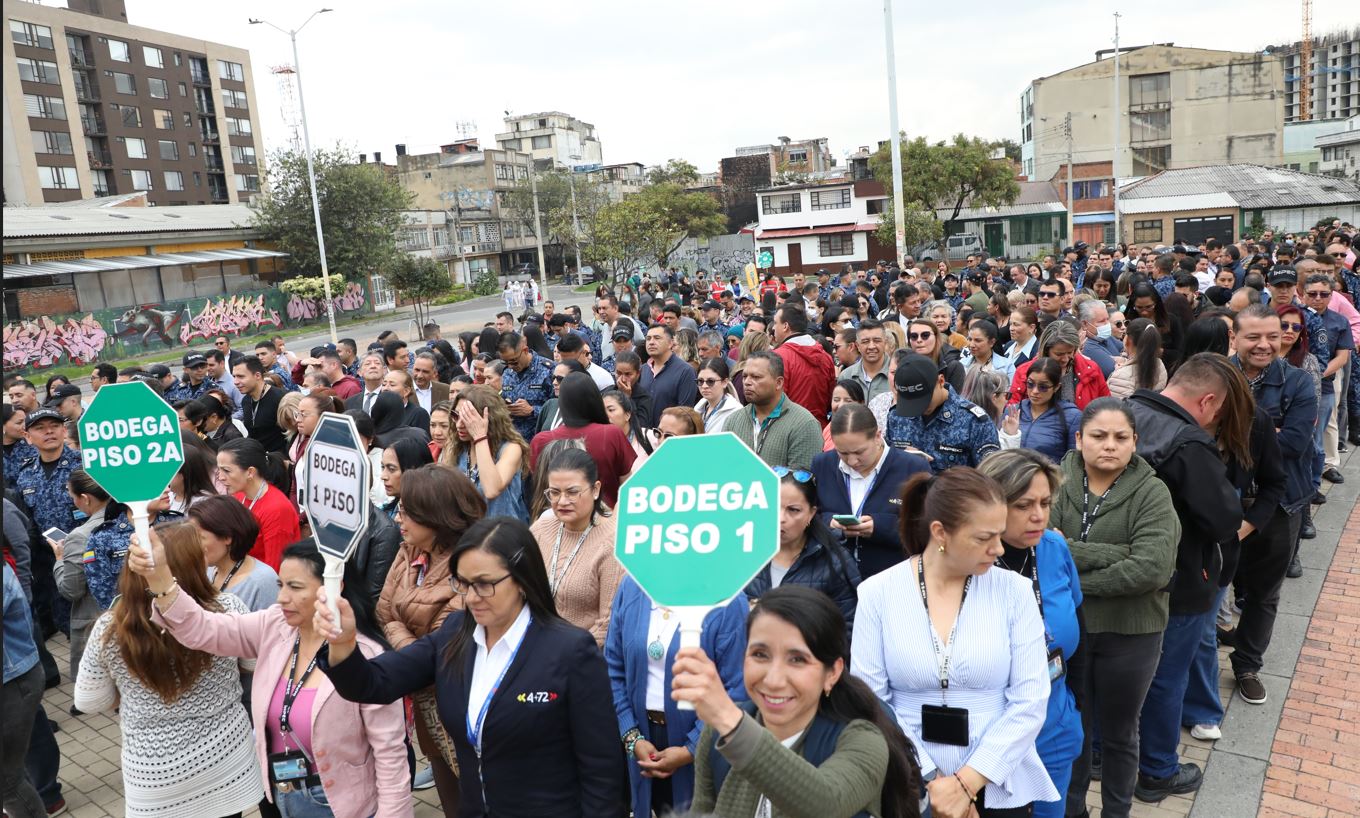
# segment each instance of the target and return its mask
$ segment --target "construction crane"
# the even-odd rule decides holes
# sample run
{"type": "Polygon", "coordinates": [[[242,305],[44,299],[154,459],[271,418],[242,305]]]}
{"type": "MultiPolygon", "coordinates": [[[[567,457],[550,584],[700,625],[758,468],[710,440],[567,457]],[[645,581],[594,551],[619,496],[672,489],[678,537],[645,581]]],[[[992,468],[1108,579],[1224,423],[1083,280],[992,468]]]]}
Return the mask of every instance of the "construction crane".
{"type": "Polygon", "coordinates": [[[1312,117],[1312,93],[1311,89],[1313,68],[1312,63],[1313,50],[1312,27],[1312,0],[1302,0],[1302,40],[1300,54],[1299,107],[1298,121],[1310,121],[1312,117]]]}

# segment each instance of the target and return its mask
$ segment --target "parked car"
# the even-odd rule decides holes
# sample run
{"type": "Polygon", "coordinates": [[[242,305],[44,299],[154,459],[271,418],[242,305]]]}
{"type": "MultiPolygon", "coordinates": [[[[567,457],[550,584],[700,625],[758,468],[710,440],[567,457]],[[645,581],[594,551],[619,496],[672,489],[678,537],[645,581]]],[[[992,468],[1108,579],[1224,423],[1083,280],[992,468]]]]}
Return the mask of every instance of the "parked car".
{"type": "Polygon", "coordinates": [[[934,261],[941,258],[951,262],[964,260],[968,255],[987,252],[980,237],[974,233],[961,233],[949,237],[944,251],[942,253],[939,242],[929,242],[910,249],[910,253],[919,261],[934,261]]]}
{"type": "Polygon", "coordinates": [[[532,276],[537,274],[537,266],[531,263],[521,263],[514,268],[513,275],[528,275],[532,276]]]}

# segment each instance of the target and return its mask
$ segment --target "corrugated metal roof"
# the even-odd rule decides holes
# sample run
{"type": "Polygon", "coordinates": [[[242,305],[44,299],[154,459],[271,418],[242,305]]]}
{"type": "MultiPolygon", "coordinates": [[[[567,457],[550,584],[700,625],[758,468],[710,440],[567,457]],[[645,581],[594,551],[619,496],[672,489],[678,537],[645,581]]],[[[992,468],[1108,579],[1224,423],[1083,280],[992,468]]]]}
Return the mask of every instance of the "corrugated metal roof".
{"type": "Polygon", "coordinates": [[[180,232],[211,230],[249,229],[254,225],[254,213],[248,205],[195,205],[175,207],[68,208],[64,207],[5,207],[3,211],[3,238],[8,239],[31,237],[180,232]]]}
{"type": "Polygon", "coordinates": [[[3,280],[8,281],[39,276],[77,274],[124,269],[148,268],[173,265],[272,257],[285,257],[286,253],[270,250],[243,248],[227,250],[199,251],[181,253],[135,256],[108,257],[93,259],[75,259],[39,262],[31,264],[4,264],[3,269],[3,280]]]}
{"type": "MultiPolygon", "coordinates": [[[[1067,212],[1061,202],[1042,202],[1030,204],[1017,204],[995,208],[965,208],[961,210],[955,220],[962,221],[1001,218],[1016,216],[1051,214],[1067,212]]],[[[952,208],[936,210],[937,214],[940,218],[949,218],[953,213],[952,208]]]]}
{"type": "Polygon", "coordinates": [[[1216,193],[1229,195],[1234,203],[1222,206],[1255,209],[1270,209],[1300,207],[1356,202],[1360,201],[1360,185],[1344,179],[1252,164],[1232,164],[1167,170],[1121,189],[1121,210],[1128,212],[1132,201],[1157,197],[1197,196],[1216,193]]]}
{"type": "Polygon", "coordinates": [[[1140,198],[1120,197],[1120,211],[1124,214],[1139,214],[1174,211],[1191,211],[1215,209],[1234,209],[1240,206],[1232,194],[1224,192],[1212,192],[1175,195],[1155,196],[1140,198]]]}

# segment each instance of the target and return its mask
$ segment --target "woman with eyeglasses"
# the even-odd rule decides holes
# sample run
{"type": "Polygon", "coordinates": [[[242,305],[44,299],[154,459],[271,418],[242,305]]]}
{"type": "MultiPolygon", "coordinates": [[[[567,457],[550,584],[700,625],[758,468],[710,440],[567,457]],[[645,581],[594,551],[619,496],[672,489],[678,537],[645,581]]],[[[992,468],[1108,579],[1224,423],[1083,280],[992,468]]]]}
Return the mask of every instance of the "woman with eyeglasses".
{"type": "MultiPolygon", "coordinates": [[[[1084,657],[1080,652],[1083,598],[1077,571],[1062,533],[1048,529],[1051,501],[1062,480],[1060,469],[1044,455],[1028,449],[1015,449],[992,454],[981,463],[979,472],[997,481],[1005,494],[1008,510],[1006,529],[1002,535],[1002,552],[996,567],[1019,574],[1030,584],[1036,604],[1043,618],[1050,683],[1046,717],[1035,746],[1057,791],[1067,793],[1073,764],[1083,747],[1083,733],[1076,695],[1084,678],[1084,657]]],[[[1035,802],[1033,815],[1043,818],[1063,818],[1065,800],[1035,802]]]]}
{"type": "MultiPolygon", "coordinates": [[[[446,466],[428,465],[404,474],[401,506],[396,520],[403,538],[376,605],[377,621],[390,645],[399,650],[439,630],[447,617],[463,608],[463,599],[452,588],[450,555],[460,544],[463,533],[486,515],[487,506],[483,497],[462,473],[446,466]]],[[[415,732],[423,753],[429,759],[440,800],[451,816],[459,800],[458,768],[448,733],[439,719],[433,690],[424,684],[412,698],[415,732]]]]}
{"type": "Polygon", "coordinates": [[[713,433],[722,431],[726,419],[742,407],[731,384],[729,367],[725,357],[709,358],[701,366],[698,374],[697,383],[701,399],[694,408],[700,415],[706,432],[713,433]]]}
{"type": "Polygon", "coordinates": [[[1059,397],[1057,393],[1062,376],[1061,364],[1053,358],[1039,357],[1031,363],[1024,381],[1025,397],[1017,403],[1010,404],[1005,411],[999,437],[1003,449],[1025,448],[1040,452],[1057,464],[1074,446],[1081,415],[1076,405],[1059,397]]]}
{"type": "Polygon", "coordinates": [[[290,464],[291,478],[290,497],[299,497],[304,484],[306,472],[306,450],[323,414],[327,412],[340,413],[344,411],[344,404],[329,388],[317,390],[302,397],[294,414],[296,433],[289,445],[286,462],[290,464]]]}
{"type": "Polygon", "coordinates": [[[601,486],[600,497],[605,505],[612,508],[616,505],[619,486],[635,468],[637,457],[625,434],[611,423],[606,402],[590,375],[581,372],[568,374],[560,386],[559,407],[563,422],[556,429],[535,435],[530,453],[531,468],[538,469],[540,457],[550,444],[559,440],[579,440],[595,462],[601,486]]]}
{"type": "Polygon", "coordinates": [[[570,448],[555,455],[548,466],[543,493],[552,512],[538,519],[530,528],[543,557],[556,610],[570,623],[590,632],[598,644],[603,647],[609,624],[612,601],[623,575],[622,568],[614,556],[615,520],[603,501],[596,463],[587,450],[570,448]]]}
{"type": "Polygon", "coordinates": [[[528,512],[523,485],[530,468],[529,447],[515,427],[501,395],[486,385],[469,387],[452,400],[455,428],[452,445],[443,452],[441,462],[464,473],[486,500],[488,516],[506,516],[527,522],[528,512]]]}
{"type": "MultiPolygon", "coordinates": [[[[445,561],[453,581],[439,583],[465,601],[465,609],[447,618],[441,627],[397,650],[370,658],[355,650],[353,615],[347,602],[339,600],[339,622],[326,606],[324,589],[316,607],[315,626],[329,641],[319,665],[344,698],[383,705],[419,690],[430,690],[437,707],[435,714],[451,739],[463,781],[457,814],[578,818],[622,818],[628,811],[628,794],[619,741],[606,727],[613,717],[607,668],[592,636],[558,616],[540,549],[526,525],[506,518],[487,518],[462,532],[445,561]]],[[[448,506],[446,493],[435,502],[448,506]]]]}
{"type": "MultiPolygon", "coordinates": [[[[1040,356],[1057,361],[1061,368],[1061,377],[1053,385],[1055,389],[1054,398],[1072,403],[1080,410],[1097,398],[1110,395],[1108,385],[1098,365],[1078,352],[1079,332],[1075,322],[1065,317],[1053,320],[1040,336],[1038,348],[1040,356]]],[[[1018,403],[1028,395],[1025,382],[1033,360],[1017,367],[1011,385],[1010,403],[1018,403]]]]}
{"type": "Polygon", "coordinates": [[[1292,365],[1309,373],[1313,381],[1315,394],[1320,396],[1321,384],[1321,368],[1316,357],[1310,353],[1309,338],[1303,308],[1295,304],[1281,304],[1274,308],[1280,317],[1282,326],[1280,356],[1292,365]]]}
{"type": "MultiPolygon", "coordinates": [[[[654,604],[631,577],[624,577],[614,598],[604,650],[618,731],[627,760],[633,816],[664,815],[688,809],[694,790],[694,757],[703,725],[694,711],[679,711],[671,695],[673,668],[680,643],[679,618],[674,610],[654,604]]],[[[733,699],[745,699],[741,667],[746,647],[744,622],[750,605],[740,593],[729,604],[711,609],[704,618],[700,645],[716,665],[724,685],[733,699]]]]}
{"type": "Polygon", "coordinates": [[[380,510],[390,519],[395,520],[401,503],[403,475],[433,462],[427,447],[415,440],[403,439],[395,442],[382,452],[379,478],[389,499],[380,510]]]}
{"type": "Polygon", "coordinates": [[[1160,356],[1161,335],[1152,322],[1142,318],[1137,318],[1127,324],[1124,342],[1125,353],[1122,360],[1117,360],[1116,367],[1108,382],[1111,395],[1121,399],[1126,398],[1139,389],[1149,389],[1160,392],[1167,384],[1167,372],[1160,356]]]}
{"type": "Polygon", "coordinates": [[[959,351],[943,342],[939,331],[931,321],[919,318],[911,321],[907,328],[907,342],[912,351],[930,358],[940,369],[946,380],[956,391],[961,389],[966,371],[959,362],[959,351]]]}

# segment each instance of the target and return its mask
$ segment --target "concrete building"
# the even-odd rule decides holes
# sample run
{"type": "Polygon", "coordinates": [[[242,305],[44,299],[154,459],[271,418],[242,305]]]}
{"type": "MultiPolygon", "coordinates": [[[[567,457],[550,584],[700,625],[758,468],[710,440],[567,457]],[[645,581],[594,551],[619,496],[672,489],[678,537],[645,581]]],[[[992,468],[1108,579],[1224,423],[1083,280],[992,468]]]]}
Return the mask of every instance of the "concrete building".
{"type": "Polygon", "coordinates": [[[243,49],[128,24],[124,0],[68,0],[69,9],[24,2],[5,2],[9,35],[4,38],[3,183],[5,204],[42,204],[146,190],[150,206],[247,202],[259,189],[262,159],[259,120],[249,53],[243,49]]]}
{"type": "MultiPolygon", "coordinates": [[[[1059,183],[1021,181],[1019,195],[1013,204],[1000,207],[964,207],[953,220],[953,209],[936,211],[937,218],[945,221],[946,232],[951,236],[971,233],[980,237],[989,256],[1021,261],[1052,252],[1070,241],[1066,238],[1066,211],[1059,183]]],[[[1083,209],[1102,207],[1099,199],[1085,197],[1088,183],[1093,196],[1101,193],[1097,186],[1103,180],[1108,189],[1109,162],[1074,167],[1074,194],[1081,218],[1083,209]]],[[[1104,241],[1104,222],[1092,222],[1076,226],[1077,236],[1096,247],[1104,241]]],[[[941,258],[937,248],[931,258],[941,258]]],[[[1112,215],[1108,230],[1112,239],[1112,215]]]]}
{"type": "Polygon", "coordinates": [[[830,152],[827,138],[819,138],[800,140],[793,140],[788,137],[779,137],[776,144],[737,147],[735,156],[764,156],[768,159],[770,175],[776,179],[782,174],[815,173],[830,170],[836,163],[830,152]]]}
{"type": "Polygon", "coordinates": [[[1316,119],[1315,120],[1286,122],[1283,127],[1284,146],[1282,166],[1289,169],[1313,173],[1321,172],[1322,150],[1317,141],[1322,138],[1346,131],[1346,119],[1316,119]]]}
{"type": "Polygon", "coordinates": [[[1347,178],[1360,183],[1360,115],[1353,115],[1345,121],[1345,127],[1342,131],[1317,139],[1316,147],[1320,154],[1319,172],[1326,175],[1347,178]]]}
{"type": "Polygon", "coordinates": [[[874,234],[887,201],[887,195],[881,183],[873,180],[855,181],[845,178],[837,182],[780,186],[758,190],[759,219],[754,236],[757,252],[770,251],[774,257],[773,271],[779,275],[814,272],[822,268],[837,271],[845,264],[866,265],[875,260],[892,258],[895,250],[878,242],[874,234]]]}
{"type": "Polygon", "coordinates": [[[538,167],[593,165],[603,165],[601,145],[594,126],[562,112],[552,111],[516,116],[507,116],[504,120],[506,132],[495,134],[496,145],[503,150],[530,153],[538,167]]]}
{"type": "Polygon", "coordinates": [[[617,203],[627,196],[639,192],[646,184],[646,168],[641,162],[631,162],[608,165],[582,172],[588,180],[601,185],[610,203],[617,203]]]}
{"type": "MultiPolygon", "coordinates": [[[[1311,111],[1311,120],[1344,119],[1360,112],[1360,26],[1316,37],[1313,41],[1311,75],[1311,111]]],[[[1293,122],[1301,120],[1300,97],[1304,73],[1301,67],[1302,53],[1302,40],[1274,46],[1264,50],[1282,59],[1284,67],[1285,122],[1293,122]]]]}
{"type": "Polygon", "coordinates": [[[1098,53],[1095,61],[1032,82],[1021,96],[1022,173],[1031,180],[1049,179],[1067,159],[1069,114],[1073,162],[1114,161],[1114,177],[1121,179],[1148,175],[1170,168],[1249,162],[1278,166],[1282,160],[1284,73],[1280,58],[1256,53],[1152,45],[1123,50],[1120,56],[1120,149],[1111,157],[1114,132],[1113,63],[1109,52],[1098,53]]]}
{"type": "Polygon", "coordinates": [[[1178,243],[1200,243],[1211,236],[1225,242],[1235,239],[1256,222],[1281,232],[1305,231],[1324,219],[1338,218],[1355,224],[1360,217],[1360,184],[1347,180],[1252,164],[1235,164],[1168,170],[1125,186],[1120,189],[1120,209],[1123,220],[1123,234],[1129,243],[1143,246],[1178,243]]]}

